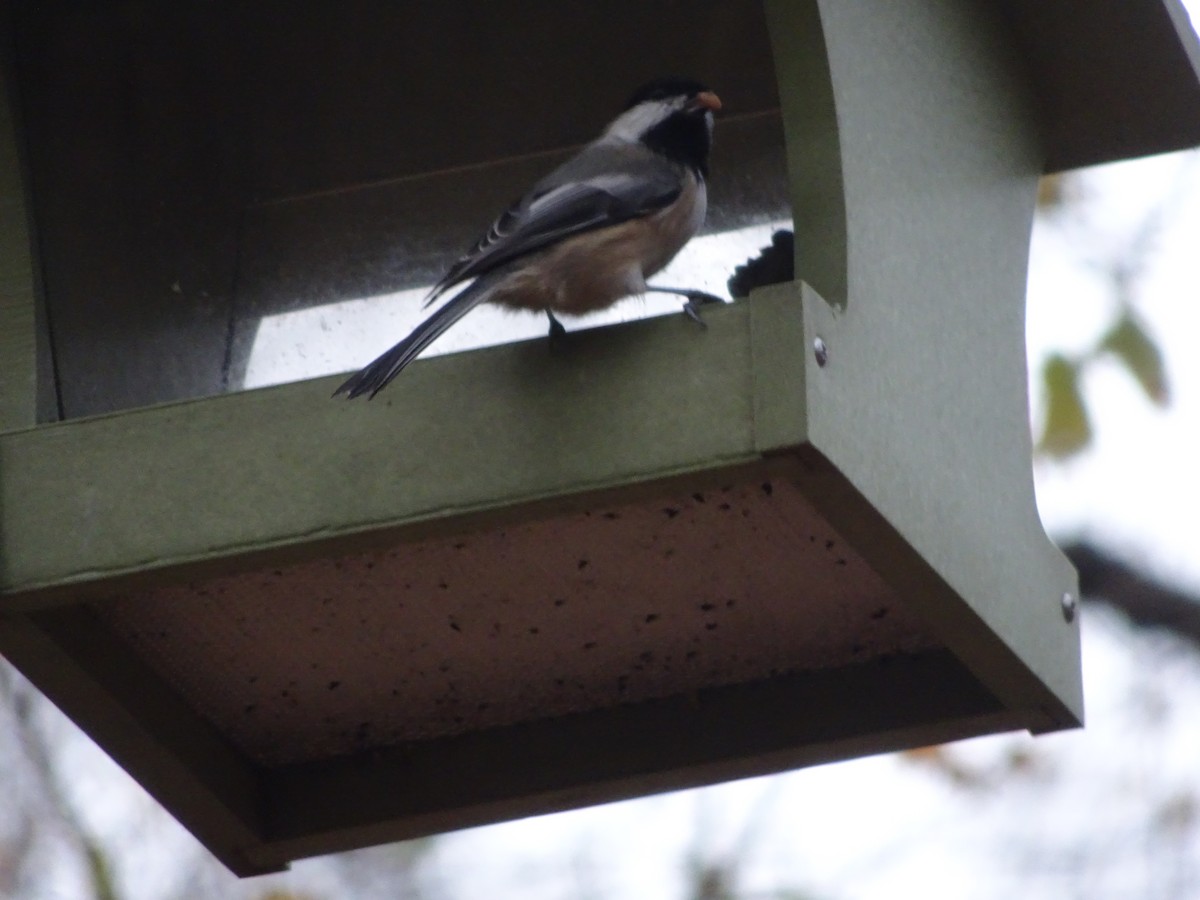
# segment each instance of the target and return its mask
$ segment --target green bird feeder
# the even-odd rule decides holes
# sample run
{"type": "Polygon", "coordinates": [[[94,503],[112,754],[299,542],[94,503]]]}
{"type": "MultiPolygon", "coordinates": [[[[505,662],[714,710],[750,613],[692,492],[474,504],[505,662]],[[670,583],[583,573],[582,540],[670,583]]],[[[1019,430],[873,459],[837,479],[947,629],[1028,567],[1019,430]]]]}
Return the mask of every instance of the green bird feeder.
{"type": "MultiPolygon", "coordinates": [[[[1,7],[0,195],[0,651],[237,874],[267,873],[299,857],[993,732],[1074,728],[1082,721],[1076,575],[1044,533],[1033,501],[1023,303],[1037,180],[1044,173],[1200,144],[1200,50],[1177,0],[875,0],[459,4],[10,0],[1,7]],[[723,97],[711,173],[711,235],[791,219],[795,275],[707,313],[707,330],[674,315],[576,332],[569,352],[550,354],[543,338],[418,361],[372,403],[329,401],[338,374],[245,391],[255,341],[270,317],[428,285],[506,202],[603,125],[640,81],[670,72],[700,77],[723,97]]],[[[327,342],[348,340],[333,320],[327,342]]]]}

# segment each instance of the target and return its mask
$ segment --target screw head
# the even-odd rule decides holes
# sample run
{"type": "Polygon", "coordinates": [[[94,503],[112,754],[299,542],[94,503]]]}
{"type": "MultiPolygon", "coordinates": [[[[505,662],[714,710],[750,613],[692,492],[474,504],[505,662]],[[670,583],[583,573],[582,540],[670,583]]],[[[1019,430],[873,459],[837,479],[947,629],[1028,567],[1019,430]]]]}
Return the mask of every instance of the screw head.
{"type": "Polygon", "coordinates": [[[1061,607],[1064,618],[1068,623],[1073,622],[1075,618],[1077,609],[1077,600],[1075,596],[1069,592],[1064,592],[1061,598],[1061,607]]]}
{"type": "Polygon", "coordinates": [[[828,361],[828,349],[825,343],[821,337],[817,336],[813,342],[814,356],[819,367],[825,367],[828,361]]]}

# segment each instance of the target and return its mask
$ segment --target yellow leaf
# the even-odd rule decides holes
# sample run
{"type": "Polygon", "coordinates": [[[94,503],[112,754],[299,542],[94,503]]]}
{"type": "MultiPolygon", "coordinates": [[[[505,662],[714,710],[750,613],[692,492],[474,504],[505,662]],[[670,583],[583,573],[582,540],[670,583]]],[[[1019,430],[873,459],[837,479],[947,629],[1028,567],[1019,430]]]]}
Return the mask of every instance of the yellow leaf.
{"type": "Polygon", "coordinates": [[[1099,345],[1101,351],[1111,353],[1130,371],[1149,399],[1157,405],[1164,406],[1169,402],[1169,390],[1165,368],[1160,349],[1130,312],[1126,311],[1106,334],[1099,345]]]}
{"type": "Polygon", "coordinates": [[[1037,195],[1037,205],[1040,210],[1057,210],[1066,204],[1067,192],[1065,187],[1066,179],[1062,174],[1052,174],[1043,176],[1039,179],[1037,195]]]}
{"type": "Polygon", "coordinates": [[[1036,446],[1038,452],[1060,459],[1076,454],[1090,443],[1092,436],[1092,429],[1079,385],[1079,364],[1058,354],[1048,358],[1042,369],[1043,390],[1046,398],[1046,413],[1041,433],[1036,446]]]}

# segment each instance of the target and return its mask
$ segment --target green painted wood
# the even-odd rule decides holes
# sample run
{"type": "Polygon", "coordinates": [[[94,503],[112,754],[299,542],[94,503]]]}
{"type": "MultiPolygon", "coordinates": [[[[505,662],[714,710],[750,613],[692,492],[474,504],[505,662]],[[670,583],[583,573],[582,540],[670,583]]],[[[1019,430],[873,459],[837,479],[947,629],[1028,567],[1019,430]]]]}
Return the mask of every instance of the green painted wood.
{"type": "Polygon", "coordinates": [[[846,199],[841,174],[841,148],[836,103],[829,71],[828,55],[818,4],[809,0],[794,3],[787,0],[768,0],[764,5],[770,33],[785,131],[795,243],[795,276],[812,285],[831,302],[844,307],[847,295],[846,199]]]}
{"type": "Polygon", "coordinates": [[[0,432],[30,426],[36,422],[36,355],[34,278],[23,181],[21,172],[11,88],[0,66],[0,432]]]}
{"type": "MultiPolygon", "coordinates": [[[[913,600],[981,677],[1011,703],[1029,703],[1027,683],[1010,692],[1013,654],[1025,661],[1040,682],[1043,728],[1073,725],[1082,715],[1078,625],[1063,621],[1061,595],[1078,592],[1072,568],[1042,532],[1034,501],[1024,353],[1024,294],[1036,182],[1043,162],[1035,114],[1003,24],[969,4],[918,0],[866,7],[823,0],[819,5],[840,137],[840,160],[827,175],[845,184],[848,297],[844,309],[802,289],[807,342],[821,336],[829,351],[824,368],[804,349],[808,439],[901,540],[887,555],[899,560],[905,544],[924,565],[894,567],[886,575],[915,590],[913,600]]],[[[810,27],[811,16],[789,3],[771,5],[773,30],[810,27]]],[[[866,519],[842,516],[839,525],[857,542],[879,535],[866,519]]],[[[802,85],[780,82],[786,107],[802,85]]]]}
{"type": "MultiPolygon", "coordinates": [[[[228,566],[230,557],[293,546],[310,555],[309,544],[405,526],[434,527],[440,521],[754,458],[751,327],[755,305],[712,310],[704,331],[680,315],[575,335],[569,352],[552,357],[544,340],[437,358],[417,364],[374,402],[330,401],[337,377],[63,423],[0,436],[0,536],[0,586],[9,609],[18,608],[14,595],[70,586],[110,589],[115,579],[191,564],[228,566]]],[[[56,603],[76,595],[60,591],[56,603]]]]}
{"type": "Polygon", "coordinates": [[[754,292],[750,300],[756,313],[751,318],[753,365],[754,445],[760,453],[792,449],[807,443],[808,412],[805,406],[807,394],[807,367],[804,359],[805,347],[810,340],[805,329],[801,294],[796,283],[769,286],[754,292]]]}

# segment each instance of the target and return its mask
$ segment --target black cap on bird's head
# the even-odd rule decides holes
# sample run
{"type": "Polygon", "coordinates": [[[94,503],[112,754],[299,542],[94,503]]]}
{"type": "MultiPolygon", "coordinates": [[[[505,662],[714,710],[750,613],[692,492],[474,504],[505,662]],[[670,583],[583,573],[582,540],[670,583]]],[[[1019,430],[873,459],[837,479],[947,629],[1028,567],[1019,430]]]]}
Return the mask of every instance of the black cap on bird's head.
{"type": "Polygon", "coordinates": [[[717,95],[697,80],[681,77],[664,77],[646,83],[633,93],[625,108],[627,112],[642,104],[659,103],[664,106],[664,117],[646,130],[639,139],[648,147],[705,175],[711,143],[712,113],[721,108],[721,102],[717,95]]]}

